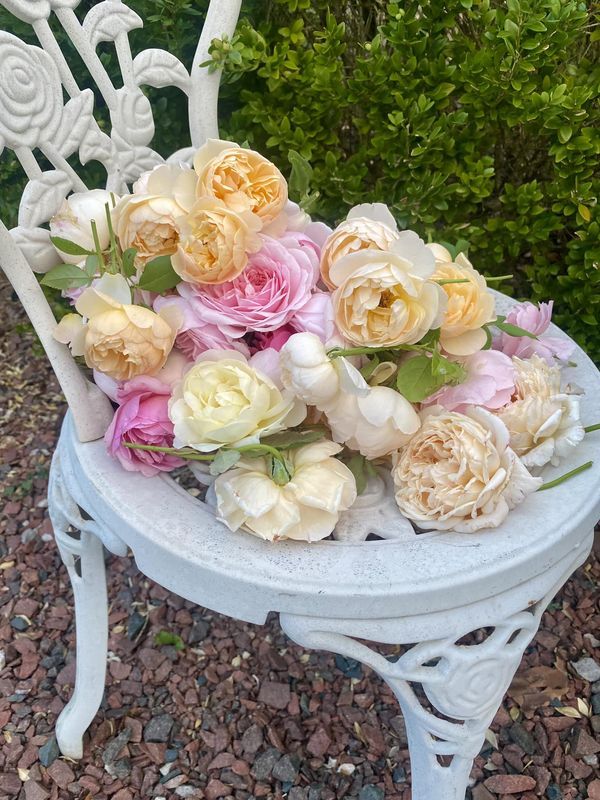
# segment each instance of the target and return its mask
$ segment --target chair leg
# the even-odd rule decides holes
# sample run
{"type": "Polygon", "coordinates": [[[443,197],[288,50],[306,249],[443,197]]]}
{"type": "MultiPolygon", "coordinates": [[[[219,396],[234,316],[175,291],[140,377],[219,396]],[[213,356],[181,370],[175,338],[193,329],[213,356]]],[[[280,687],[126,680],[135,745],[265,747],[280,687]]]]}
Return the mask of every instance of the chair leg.
{"type": "Polygon", "coordinates": [[[480,643],[467,645],[458,643],[472,628],[473,617],[467,609],[457,609],[455,615],[447,611],[446,638],[428,639],[410,619],[351,620],[329,619],[281,614],[280,620],[283,629],[291,639],[302,646],[334,652],[368,665],[386,681],[398,699],[406,724],[411,763],[413,800],[464,800],[473,760],[481,750],[487,731],[518,668],[524,651],[535,635],[544,609],[571,572],[585,559],[587,551],[579,554],[559,578],[548,574],[543,598],[517,613],[508,613],[504,619],[494,619],[492,603],[486,620],[476,625],[487,628],[486,635],[480,643]],[[412,636],[424,637],[396,660],[389,659],[358,639],[389,643],[415,641],[412,636]],[[416,693],[413,684],[420,685],[422,692],[416,693]]]}
{"type": "Polygon", "coordinates": [[[48,500],[50,516],[60,554],[69,574],[74,594],[76,633],[76,679],[72,697],[58,718],[56,726],[56,738],[62,754],[74,759],[80,759],[83,754],[83,735],[99,709],[104,690],[106,672],[108,633],[108,608],[103,544],[98,526],[77,505],[64,484],[59,460],[56,455],[50,475],[48,500]]]}

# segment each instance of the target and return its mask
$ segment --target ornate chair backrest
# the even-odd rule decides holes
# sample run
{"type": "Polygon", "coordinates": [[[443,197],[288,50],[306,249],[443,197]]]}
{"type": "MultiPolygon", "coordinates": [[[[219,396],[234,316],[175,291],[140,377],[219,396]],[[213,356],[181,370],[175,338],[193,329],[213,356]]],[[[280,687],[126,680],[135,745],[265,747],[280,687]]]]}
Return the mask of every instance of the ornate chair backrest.
{"type": "Polygon", "coordinates": [[[188,97],[191,146],[172,154],[168,160],[184,161],[209,137],[218,137],[217,106],[220,74],[199,66],[209,58],[208,51],[212,39],[233,35],[242,0],[212,0],[190,72],[175,56],[162,49],[145,49],[133,57],[128,38],[129,31],[143,26],[143,20],[121,0],[104,0],[95,4],[81,21],[75,10],[81,0],[0,0],[0,4],[17,18],[31,25],[41,47],[30,45],[8,32],[0,31],[0,154],[6,146],[14,151],[28,178],[19,206],[18,226],[9,231],[0,219],[0,264],[20,299],[48,355],[74,417],[80,440],[89,441],[102,437],[112,415],[108,399],[83,376],[66,347],[51,338],[56,321],[33,272],[43,272],[60,262],[50,241],[47,223],[70,193],[87,188],[71,164],[75,155],[83,165],[92,160],[100,161],[107,173],[106,188],[117,193],[125,192],[133,181],[164,159],[150,147],[155,128],[151,105],[140,86],[178,86],[188,97]],[[112,128],[110,135],[103,133],[94,117],[95,92],[81,88],[57,41],[49,21],[54,14],[83,60],[108,108],[112,128]],[[114,42],[123,85],[115,87],[96,51],[100,42],[114,42]],[[35,153],[40,153],[53,168],[43,168],[35,153]]]}

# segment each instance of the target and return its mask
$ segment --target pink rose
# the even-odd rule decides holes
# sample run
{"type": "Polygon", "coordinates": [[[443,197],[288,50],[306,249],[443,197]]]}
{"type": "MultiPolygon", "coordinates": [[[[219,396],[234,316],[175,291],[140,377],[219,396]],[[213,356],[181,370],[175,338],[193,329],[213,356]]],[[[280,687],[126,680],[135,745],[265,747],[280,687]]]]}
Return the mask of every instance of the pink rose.
{"type": "Polygon", "coordinates": [[[509,403],[515,390],[515,368],[510,358],[503,353],[491,350],[478,352],[460,361],[468,373],[466,380],[457,386],[445,386],[427,399],[422,405],[441,405],[449,411],[463,412],[469,405],[482,406],[490,410],[495,410],[509,403]]]}
{"type": "Polygon", "coordinates": [[[171,455],[148,451],[130,449],[124,446],[124,442],[165,447],[173,447],[173,426],[168,415],[168,402],[171,395],[171,388],[155,378],[140,376],[125,383],[117,392],[117,399],[119,406],[106,432],[104,440],[109,454],[118,460],[127,471],[139,471],[148,478],[162,471],[168,472],[183,465],[186,461],[171,455]]]}
{"type": "MultiPolygon", "coordinates": [[[[153,304],[156,311],[168,305],[176,305],[183,315],[183,323],[176,338],[176,347],[184,353],[190,360],[195,361],[200,354],[212,349],[224,350],[233,349],[237,350],[245,356],[249,356],[249,350],[244,341],[236,341],[223,334],[217,325],[207,321],[202,317],[203,309],[200,304],[195,303],[195,295],[191,292],[188,299],[178,295],[163,297],[157,297],[153,304]]],[[[187,284],[180,284],[180,288],[184,292],[191,287],[187,284]]]]}
{"type": "Polygon", "coordinates": [[[335,319],[331,295],[327,292],[317,291],[312,295],[304,306],[295,314],[290,323],[296,331],[313,333],[324,343],[328,343],[338,333],[335,324],[335,319]]]}
{"type": "Polygon", "coordinates": [[[528,337],[514,337],[502,332],[494,341],[493,347],[509,356],[516,356],[522,359],[528,359],[535,354],[547,361],[552,366],[557,358],[564,361],[568,360],[574,349],[574,344],[558,337],[542,336],[549,327],[552,315],[553,301],[546,303],[540,303],[536,306],[530,302],[525,302],[513,307],[506,318],[506,322],[513,324],[541,338],[536,340],[528,337]]]}
{"type": "Polygon", "coordinates": [[[224,337],[239,338],[249,331],[260,332],[274,331],[286,325],[306,304],[319,277],[319,247],[310,239],[299,232],[287,232],[278,240],[262,235],[263,246],[260,251],[250,256],[245,270],[232,281],[217,285],[205,285],[201,287],[185,285],[179,287],[180,294],[190,301],[198,315],[207,322],[217,326],[224,337]]]}
{"type": "Polygon", "coordinates": [[[266,349],[272,349],[278,352],[292,335],[297,332],[290,326],[285,326],[277,330],[264,333],[258,333],[252,336],[250,344],[250,353],[254,353],[262,351],[266,349]]]}

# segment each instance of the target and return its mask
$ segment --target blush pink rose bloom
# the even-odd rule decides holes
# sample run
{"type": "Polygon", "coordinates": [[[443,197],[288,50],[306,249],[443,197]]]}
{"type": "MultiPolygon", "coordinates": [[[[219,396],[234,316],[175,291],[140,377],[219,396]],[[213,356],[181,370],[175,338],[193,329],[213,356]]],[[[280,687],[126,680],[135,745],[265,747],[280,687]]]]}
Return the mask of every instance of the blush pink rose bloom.
{"type": "Polygon", "coordinates": [[[217,285],[206,285],[199,287],[184,284],[177,288],[180,294],[191,302],[196,312],[203,320],[218,327],[222,335],[233,339],[241,337],[248,332],[265,332],[274,331],[288,324],[308,302],[319,276],[319,263],[320,249],[314,242],[302,233],[290,231],[277,239],[262,235],[263,246],[260,251],[250,256],[245,270],[232,281],[217,285]]]}
{"type": "Polygon", "coordinates": [[[160,472],[168,472],[186,463],[183,459],[167,454],[131,449],[124,446],[124,442],[165,447],[173,447],[173,425],[168,416],[168,402],[171,395],[171,387],[152,377],[139,376],[125,383],[117,392],[118,407],[104,438],[108,453],[119,461],[127,471],[138,471],[148,478],[160,472]]]}
{"type": "Polygon", "coordinates": [[[506,318],[506,322],[513,324],[539,337],[537,340],[526,337],[514,337],[504,333],[494,339],[493,347],[511,357],[515,356],[522,359],[529,359],[535,354],[542,358],[550,365],[555,364],[555,359],[568,360],[574,349],[574,344],[559,337],[543,336],[550,325],[553,307],[553,300],[546,303],[541,303],[537,306],[530,302],[524,302],[512,308],[506,318]]]}
{"type": "MultiPolygon", "coordinates": [[[[180,350],[190,359],[194,361],[203,353],[211,349],[222,350],[234,349],[249,357],[250,352],[245,342],[240,340],[236,340],[224,335],[216,324],[207,321],[203,317],[203,309],[201,305],[195,302],[195,296],[192,292],[187,299],[179,295],[175,295],[164,297],[157,297],[154,303],[154,310],[158,312],[162,308],[173,304],[181,311],[183,322],[175,341],[176,347],[180,350]]],[[[186,284],[179,284],[183,291],[190,287],[186,284]]]]}
{"type": "Polygon", "coordinates": [[[516,371],[511,359],[503,353],[492,350],[478,352],[466,358],[460,360],[467,372],[467,377],[464,382],[456,386],[445,386],[427,399],[422,405],[439,405],[450,411],[462,412],[469,406],[482,406],[490,410],[495,410],[509,403],[515,390],[516,371]]]}

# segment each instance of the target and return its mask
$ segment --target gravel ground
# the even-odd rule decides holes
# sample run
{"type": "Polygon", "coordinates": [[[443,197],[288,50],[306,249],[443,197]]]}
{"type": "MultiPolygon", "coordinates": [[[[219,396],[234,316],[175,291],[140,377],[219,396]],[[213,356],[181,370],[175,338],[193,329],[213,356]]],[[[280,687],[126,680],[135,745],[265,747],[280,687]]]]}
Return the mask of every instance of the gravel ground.
{"type": "MultiPolygon", "coordinates": [[[[274,618],[262,627],[247,625],[198,608],[142,577],[130,559],[109,559],[110,630],[108,679],[104,702],[89,731],[82,762],[59,758],[53,731],[56,718],[69,697],[74,680],[72,592],[52,539],[45,498],[49,463],[64,407],[58,387],[9,289],[0,282],[0,350],[3,429],[0,433],[2,504],[0,522],[0,798],[39,800],[62,798],[130,800],[137,798],[252,798],[396,800],[410,800],[410,774],[405,729],[390,689],[361,665],[321,653],[307,653],[287,641],[274,618]]],[[[594,554],[552,603],[472,771],[471,800],[547,798],[553,800],[600,799],[600,641],[599,583],[600,562],[594,554]]]]}

